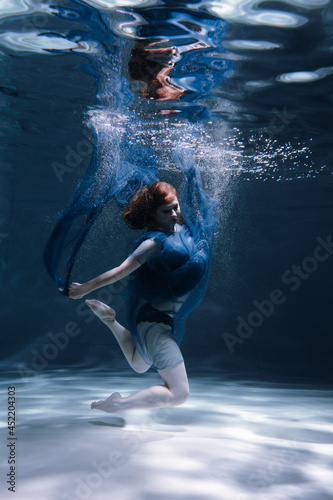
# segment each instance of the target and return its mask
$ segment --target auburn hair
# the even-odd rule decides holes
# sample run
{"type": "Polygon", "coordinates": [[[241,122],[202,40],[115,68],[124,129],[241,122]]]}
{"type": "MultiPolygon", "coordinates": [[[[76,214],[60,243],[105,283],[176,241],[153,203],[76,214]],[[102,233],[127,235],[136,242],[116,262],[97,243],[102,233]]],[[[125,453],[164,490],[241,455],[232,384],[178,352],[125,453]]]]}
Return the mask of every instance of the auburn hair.
{"type": "Polygon", "coordinates": [[[160,182],[160,181],[151,184],[143,188],[141,188],[129,199],[124,212],[124,220],[127,226],[133,229],[143,229],[146,227],[150,228],[154,226],[156,213],[157,209],[162,205],[169,203],[174,196],[177,196],[177,191],[173,186],[165,182],[160,182]]]}

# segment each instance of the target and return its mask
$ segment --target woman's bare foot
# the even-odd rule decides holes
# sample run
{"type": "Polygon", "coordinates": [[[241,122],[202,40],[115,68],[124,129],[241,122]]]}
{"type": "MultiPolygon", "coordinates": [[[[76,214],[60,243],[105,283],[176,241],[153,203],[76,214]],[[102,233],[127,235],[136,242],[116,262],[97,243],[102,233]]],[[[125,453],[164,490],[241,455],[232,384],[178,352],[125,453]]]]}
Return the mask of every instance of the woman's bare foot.
{"type": "Polygon", "coordinates": [[[116,314],[114,310],[105,304],[97,300],[93,299],[91,300],[86,300],[85,302],[91,309],[95,314],[103,323],[108,324],[111,322],[114,322],[116,314]]]}
{"type": "Polygon", "coordinates": [[[120,411],[121,401],[123,399],[120,394],[116,392],[116,393],[111,394],[107,399],[93,402],[91,405],[91,409],[97,409],[102,410],[109,413],[114,413],[118,411],[120,411]]]}

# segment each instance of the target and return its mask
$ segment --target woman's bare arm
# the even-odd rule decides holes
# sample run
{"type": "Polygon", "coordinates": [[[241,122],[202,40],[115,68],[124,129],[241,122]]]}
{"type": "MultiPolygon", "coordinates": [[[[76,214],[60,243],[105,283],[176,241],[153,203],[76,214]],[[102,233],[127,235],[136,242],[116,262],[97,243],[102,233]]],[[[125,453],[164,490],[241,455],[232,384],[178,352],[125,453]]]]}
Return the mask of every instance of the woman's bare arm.
{"type": "Polygon", "coordinates": [[[79,299],[83,297],[89,293],[97,289],[108,285],[114,283],[127,276],[133,272],[142,265],[133,257],[129,256],[121,265],[106,272],[87,282],[82,284],[78,283],[72,283],[69,290],[69,297],[75,299],[79,299]]]}

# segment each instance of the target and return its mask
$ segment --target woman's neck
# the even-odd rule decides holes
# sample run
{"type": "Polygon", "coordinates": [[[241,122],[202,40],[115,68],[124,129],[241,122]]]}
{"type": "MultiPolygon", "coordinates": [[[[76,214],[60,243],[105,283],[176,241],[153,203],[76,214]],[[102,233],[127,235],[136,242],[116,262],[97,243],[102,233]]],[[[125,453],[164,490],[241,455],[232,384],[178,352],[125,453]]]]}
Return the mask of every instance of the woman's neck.
{"type": "Polygon", "coordinates": [[[156,225],[151,228],[152,231],[156,231],[163,232],[167,234],[175,234],[177,231],[177,224],[173,224],[175,225],[170,226],[170,228],[162,227],[163,226],[158,226],[156,225]]]}

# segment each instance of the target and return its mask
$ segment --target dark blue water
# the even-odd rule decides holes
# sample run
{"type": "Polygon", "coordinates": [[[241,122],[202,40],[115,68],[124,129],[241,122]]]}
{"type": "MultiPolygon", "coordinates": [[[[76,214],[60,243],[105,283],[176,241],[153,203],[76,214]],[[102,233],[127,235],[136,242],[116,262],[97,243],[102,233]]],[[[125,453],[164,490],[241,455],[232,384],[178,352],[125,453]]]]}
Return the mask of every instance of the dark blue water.
{"type": "MultiPolygon", "coordinates": [[[[183,349],[188,352],[188,364],[263,373],[330,377],[332,348],[330,303],[332,196],[332,174],[331,161],[332,3],[327,1],[292,1],[276,2],[134,2],[11,2],[2,7],[0,44],[2,68],[1,93],[1,273],[4,359],[11,359],[31,365],[31,343],[44,346],[49,332],[63,331],[68,321],[76,321],[82,333],[51,361],[57,363],[108,364],[111,355],[122,365],[117,353],[104,351],[104,335],[95,341],[91,337],[91,318],[85,308],[58,296],[46,274],[41,255],[58,216],[66,206],[89,165],[97,137],[102,142],[95,181],[98,190],[110,165],[117,161],[125,131],[130,151],[150,150],[159,161],[160,173],[166,180],[181,182],[170,155],[173,146],[187,146],[198,163],[207,189],[219,202],[219,223],[213,272],[206,298],[190,319],[183,349]],[[257,308],[264,301],[271,301],[276,289],[281,295],[263,312],[257,308]],[[319,238],[327,244],[315,258],[319,238]],[[208,317],[209,335],[204,334],[208,317]]],[[[117,263],[129,252],[134,236],[124,229],[116,206],[111,203],[103,212],[82,248],[72,278],[83,281],[117,263]]],[[[119,291],[114,288],[103,297],[122,309],[119,291]]]]}
{"type": "MultiPolygon", "coordinates": [[[[41,496],[46,500],[95,498],[103,500],[114,493],[121,499],[187,499],[228,500],[277,499],[327,500],[333,498],[331,447],[332,328],[333,212],[332,149],[333,2],[328,0],[228,0],[179,2],[115,0],[58,1],[8,0],[0,5],[0,269],[2,390],[15,385],[17,393],[18,470],[21,480],[16,498],[24,500],[41,496]],[[130,373],[118,347],[82,301],[73,301],[58,293],[43,264],[43,251],[58,218],[89,171],[94,171],[92,194],[101,192],[111,165],[117,165],[125,150],[132,164],[139,163],[147,150],[158,163],[160,177],[182,189],[184,181],[170,155],[173,147],[186,147],[198,164],[206,191],[218,200],[218,225],[212,273],[205,298],[188,319],[182,350],[190,376],[191,397],[183,408],[131,413],[125,418],[91,414],[90,401],[118,389],[125,393],[146,387],[158,377],[154,371],[141,378],[130,373]]],[[[132,249],[133,233],[124,227],[117,203],[112,199],[103,209],[80,250],[72,272],[73,279],[82,282],[120,263],[132,249]]],[[[115,307],[120,320],[125,319],[122,295],[126,282],[97,291],[93,296],[115,307]]],[[[7,437],[7,405],[1,406],[1,427],[7,437]]],[[[2,499],[12,495],[4,481],[2,499]]],[[[6,446],[0,450],[7,460],[6,446]]]]}

